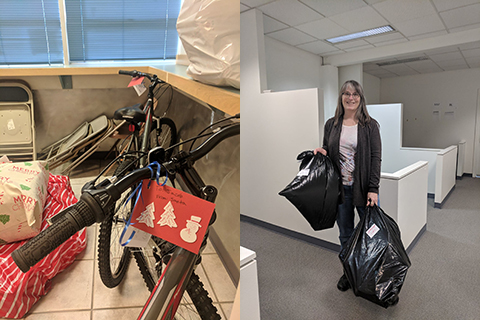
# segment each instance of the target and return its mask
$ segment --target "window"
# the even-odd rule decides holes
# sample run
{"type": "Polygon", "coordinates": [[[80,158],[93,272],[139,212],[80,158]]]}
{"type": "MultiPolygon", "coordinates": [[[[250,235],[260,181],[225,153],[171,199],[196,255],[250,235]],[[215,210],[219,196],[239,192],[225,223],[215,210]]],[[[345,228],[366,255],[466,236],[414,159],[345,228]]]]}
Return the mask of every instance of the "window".
{"type": "Polygon", "coordinates": [[[176,58],[178,37],[176,29],[176,23],[180,9],[181,0],[145,0],[141,1],[121,0],[66,0],[67,31],[70,56],[70,61],[113,60],[164,59],[172,59],[176,58]]]}
{"type": "Polygon", "coordinates": [[[63,55],[61,31],[58,4],[58,0],[2,0],[0,4],[0,64],[59,64],[63,63],[63,55]]]}
{"type": "Polygon", "coordinates": [[[60,22],[59,0],[1,0],[0,5],[0,65],[41,64],[62,64],[64,59],[62,39],[62,32],[67,34],[69,59],[73,62],[102,61],[110,60],[176,59],[178,40],[176,24],[181,5],[181,0],[145,0],[141,1],[121,0],[64,0],[66,15],[66,25],[63,31],[60,22]]]}

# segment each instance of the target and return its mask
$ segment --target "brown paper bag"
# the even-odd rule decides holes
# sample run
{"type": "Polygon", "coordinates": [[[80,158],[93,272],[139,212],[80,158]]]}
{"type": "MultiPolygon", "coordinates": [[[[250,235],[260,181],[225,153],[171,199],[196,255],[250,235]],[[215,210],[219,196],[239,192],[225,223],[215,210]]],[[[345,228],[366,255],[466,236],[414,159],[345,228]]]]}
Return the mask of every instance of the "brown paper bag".
{"type": "Polygon", "coordinates": [[[47,194],[47,190],[49,175],[48,168],[45,168],[47,162],[33,161],[32,162],[12,163],[0,163],[0,244],[13,242],[30,238],[36,235],[40,232],[43,211],[47,194]]]}

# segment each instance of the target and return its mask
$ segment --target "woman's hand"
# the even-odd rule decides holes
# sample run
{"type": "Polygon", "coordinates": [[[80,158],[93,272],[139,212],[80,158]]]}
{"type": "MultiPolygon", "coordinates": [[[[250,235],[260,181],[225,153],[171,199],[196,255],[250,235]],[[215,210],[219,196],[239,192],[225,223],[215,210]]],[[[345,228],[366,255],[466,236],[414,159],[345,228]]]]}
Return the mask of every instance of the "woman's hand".
{"type": "Polygon", "coordinates": [[[378,205],[378,195],[377,193],[369,192],[367,196],[367,206],[371,206],[378,205]]]}
{"type": "Polygon", "coordinates": [[[319,152],[325,156],[327,155],[327,151],[324,149],[320,147],[315,149],[314,150],[314,155],[318,153],[319,152]]]}

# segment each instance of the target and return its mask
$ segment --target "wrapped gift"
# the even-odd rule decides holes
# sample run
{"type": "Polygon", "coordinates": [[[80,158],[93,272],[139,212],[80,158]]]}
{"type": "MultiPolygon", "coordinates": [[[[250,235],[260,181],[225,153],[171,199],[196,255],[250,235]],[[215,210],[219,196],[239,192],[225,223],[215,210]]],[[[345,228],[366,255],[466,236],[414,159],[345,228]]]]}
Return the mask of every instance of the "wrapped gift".
{"type": "MultiPolygon", "coordinates": [[[[12,252],[23,245],[27,241],[21,241],[9,244],[0,245],[0,318],[9,318],[18,319],[22,318],[41,297],[47,293],[50,288],[50,279],[62,271],[74,262],[76,256],[86,248],[86,229],[84,228],[71,237],[30,269],[27,273],[23,273],[16,265],[11,256],[12,252]]],[[[69,178],[65,176],[60,176],[50,175],[48,186],[48,194],[40,230],[45,230],[48,226],[47,220],[65,208],[77,202],[73,191],[70,185],[69,178]]]]}
{"type": "Polygon", "coordinates": [[[49,174],[46,168],[46,162],[33,161],[31,162],[12,163],[8,162],[0,163],[0,244],[8,243],[22,240],[30,238],[38,234],[40,230],[42,219],[42,215],[47,195],[47,189],[49,174]]]}

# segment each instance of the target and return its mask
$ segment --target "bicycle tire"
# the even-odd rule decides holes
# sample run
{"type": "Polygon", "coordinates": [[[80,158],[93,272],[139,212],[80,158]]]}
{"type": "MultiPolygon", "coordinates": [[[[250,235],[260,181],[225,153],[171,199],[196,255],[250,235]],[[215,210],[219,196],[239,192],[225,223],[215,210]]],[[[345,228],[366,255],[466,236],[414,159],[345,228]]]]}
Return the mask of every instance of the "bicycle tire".
{"type": "MultiPolygon", "coordinates": [[[[203,320],[220,320],[221,318],[217,311],[218,311],[203,284],[197,274],[193,271],[186,288],[186,292],[190,298],[195,309],[193,309],[184,293],[183,302],[178,308],[174,319],[198,319],[198,315],[203,320]]],[[[160,276],[160,270],[156,268],[151,259],[147,259],[148,255],[145,250],[135,250],[133,254],[149,291],[152,292],[160,276]]],[[[149,244],[152,245],[153,243],[158,246],[167,242],[152,235],[152,238],[149,244]]],[[[160,254],[162,250],[158,248],[160,254]]]]}
{"type": "MultiPolygon", "coordinates": [[[[129,203],[128,207],[124,205],[128,197],[133,191],[133,187],[122,194],[121,198],[109,210],[109,215],[100,225],[98,241],[98,266],[101,280],[106,287],[113,288],[119,285],[123,279],[128,268],[131,257],[130,248],[120,246],[119,239],[125,223],[120,219],[128,220],[130,214],[133,209],[133,201],[129,203]]],[[[126,168],[131,165],[133,160],[124,160],[116,169],[114,175],[121,173],[126,168]]]]}
{"type": "MultiPolygon", "coordinates": [[[[177,143],[177,133],[176,126],[173,120],[169,118],[160,118],[160,132],[157,133],[155,128],[152,129],[152,133],[150,135],[150,149],[158,146],[166,149],[171,146],[177,143]]],[[[174,150],[171,149],[165,152],[165,158],[168,159],[171,157],[174,150]]]]}

